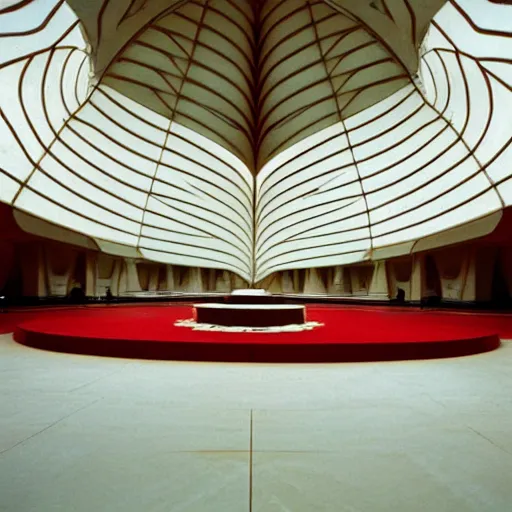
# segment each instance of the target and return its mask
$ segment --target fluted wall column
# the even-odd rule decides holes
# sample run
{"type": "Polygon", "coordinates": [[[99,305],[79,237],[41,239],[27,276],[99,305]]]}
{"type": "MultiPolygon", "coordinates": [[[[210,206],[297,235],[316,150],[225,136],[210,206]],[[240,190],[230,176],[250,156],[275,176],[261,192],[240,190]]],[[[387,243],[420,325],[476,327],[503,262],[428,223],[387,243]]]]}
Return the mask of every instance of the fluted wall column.
{"type": "Polygon", "coordinates": [[[126,283],[127,291],[132,292],[137,292],[142,291],[139,280],[136,262],[136,260],[129,258],[125,258],[126,270],[126,283]]]}
{"type": "Polygon", "coordinates": [[[319,272],[317,268],[311,268],[306,270],[305,280],[304,287],[304,294],[325,294],[326,290],[325,286],[319,272]]]}

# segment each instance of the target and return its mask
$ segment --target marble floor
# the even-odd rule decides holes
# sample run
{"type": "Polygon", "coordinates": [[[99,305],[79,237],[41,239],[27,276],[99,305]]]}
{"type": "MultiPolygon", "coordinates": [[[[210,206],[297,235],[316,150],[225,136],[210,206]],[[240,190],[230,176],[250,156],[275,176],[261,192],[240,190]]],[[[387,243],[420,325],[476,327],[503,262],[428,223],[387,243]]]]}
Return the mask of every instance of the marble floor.
{"type": "Polygon", "coordinates": [[[162,511],[183,512],[420,512],[510,512],[512,508],[512,343],[506,342],[496,352],[454,359],[406,362],[308,365],[270,365],[183,363],[113,359],[42,352],[15,344],[9,334],[0,336],[0,511],[5,512],[131,512],[162,511]]]}

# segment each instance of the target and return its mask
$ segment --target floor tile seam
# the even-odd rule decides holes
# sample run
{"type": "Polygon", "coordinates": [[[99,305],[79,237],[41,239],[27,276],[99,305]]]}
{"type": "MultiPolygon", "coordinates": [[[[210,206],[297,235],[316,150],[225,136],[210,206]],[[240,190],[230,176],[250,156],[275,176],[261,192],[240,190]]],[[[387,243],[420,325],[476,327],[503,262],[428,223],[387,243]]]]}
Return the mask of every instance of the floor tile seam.
{"type": "Polygon", "coordinates": [[[90,381],[80,385],[68,391],[69,393],[73,393],[77,391],[85,388],[101,381],[108,378],[125,370],[125,364],[123,364],[121,368],[117,368],[111,372],[105,375],[102,375],[90,381]]]}
{"type": "Polygon", "coordinates": [[[74,415],[75,414],[93,405],[103,398],[99,398],[83,406],[76,409],[70,413],[60,418],[37,432],[18,442],[12,446],[4,450],[0,451],[0,458],[8,452],[28,442],[39,435],[49,430],[58,424],[74,415]]]}
{"type": "Polygon", "coordinates": [[[471,431],[483,439],[496,448],[510,456],[512,453],[499,444],[494,441],[476,429],[470,426],[471,425],[466,425],[467,429],[471,431]]]}

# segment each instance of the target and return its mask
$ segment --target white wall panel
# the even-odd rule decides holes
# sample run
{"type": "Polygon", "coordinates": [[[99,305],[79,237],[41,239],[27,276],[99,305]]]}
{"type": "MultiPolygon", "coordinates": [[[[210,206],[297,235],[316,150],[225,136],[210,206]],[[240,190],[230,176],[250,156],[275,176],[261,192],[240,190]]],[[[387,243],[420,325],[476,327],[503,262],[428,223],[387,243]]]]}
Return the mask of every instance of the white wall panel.
{"type": "Polygon", "coordinates": [[[260,193],[264,192],[267,187],[269,187],[281,179],[281,174],[286,173],[285,166],[292,165],[297,168],[302,166],[298,160],[302,155],[306,155],[312,148],[344,133],[344,125],[339,122],[313,135],[302,141],[300,145],[296,144],[281,152],[264,166],[258,174],[257,186],[260,193]]]}
{"type": "Polygon", "coordinates": [[[455,2],[449,2],[437,16],[442,27],[446,31],[456,47],[478,59],[492,57],[504,59],[509,59],[512,52],[512,40],[508,37],[502,37],[499,32],[511,33],[512,27],[512,18],[510,14],[510,6],[496,4],[490,1],[476,0],[459,0],[455,2]],[[456,3],[471,18],[471,23],[467,22],[461,13],[455,8],[456,3]],[[496,31],[495,34],[483,34],[473,29],[472,24],[482,30],[487,31],[496,31]]]}
{"type": "MultiPolygon", "coordinates": [[[[137,240],[137,236],[133,234],[119,231],[113,226],[105,225],[77,214],[49,200],[28,188],[24,188],[16,201],[15,206],[21,210],[32,214],[37,217],[41,217],[44,212],[44,219],[72,230],[92,236],[128,245],[135,246],[137,240]]],[[[103,214],[97,218],[103,219],[103,214]]]]}
{"type": "MultiPolygon", "coordinates": [[[[62,162],[67,167],[68,171],[78,175],[88,182],[91,186],[97,189],[99,193],[106,192],[113,195],[113,197],[123,200],[132,205],[139,208],[143,208],[146,201],[147,195],[143,190],[134,186],[130,186],[136,179],[138,175],[124,176],[124,182],[116,178],[118,174],[110,169],[110,176],[104,171],[100,161],[95,165],[91,164],[91,156],[86,152],[82,154],[79,150],[81,146],[77,140],[77,145],[73,145],[74,139],[69,144],[69,138],[64,138],[65,143],[61,141],[62,137],[53,144],[51,154],[62,162]],[[87,155],[87,160],[83,157],[87,155]]],[[[112,161],[107,159],[106,164],[108,168],[112,168],[112,161]]],[[[90,190],[91,197],[96,197],[94,190],[90,190]]],[[[127,170],[123,168],[123,174],[128,174],[127,170]]]]}
{"type": "Polygon", "coordinates": [[[325,256],[319,251],[318,256],[307,259],[289,260],[287,261],[283,259],[283,262],[266,268],[257,275],[257,280],[260,280],[275,272],[289,269],[291,265],[295,269],[304,269],[322,267],[326,267],[338,265],[348,265],[369,260],[369,255],[370,245],[368,241],[361,250],[357,250],[337,253],[325,256]]]}
{"type": "MultiPolygon", "coordinates": [[[[128,110],[126,104],[121,103],[122,107],[110,99],[101,87],[92,94],[90,101],[99,111],[105,113],[112,118],[128,132],[125,139],[119,139],[119,142],[126,143],[130,143],[133,137],[137,140],[136,147],[140,147],[140,151],[144,152],[148,151],[148,156],[154,156],[159,154],[158,150],[153,149],[151,146],[156,146],[159,150],[164,143],[168,128],[169,122],[163,119],[159,119],[157,124],[147,121],[128,110]],[[147,145],[149,140],[149,146],[147,145]]],[[[112,133],[110,129],[106,129],[107,133],[112,133]]],[[[102,126],[100,121],[99,127],[102,126]]]]}
{"type": "Polygon", "coordinates": [[[504,202],[504,206],[512,206],[512,177],[509,178],[500,183],[497,187],[497,189],[504,202]]]}
{"type": "Polygon", "coordinates": [[[220,169],[225,169],[226,172],[230,170],[230,175],[235,179],[247,190],[252,189],[252,176],[248,168],[241,160],[221,146],[211,141],[207,138],[177,123],[173,123],[170,131],[180,137],[183,140],[188,140],[192,143],[204,149],[205,152],[215,156],[216,164],[220,169]]]}
{"type": "Polygon", "coordinates": [[[30,156],[25,153],[15,137],[8,123],[4,118],[0,116],[0,164],[0,168],[6,173],[19,180],[24,180],[29,174],[33,167],[30,156]]]}
{"type": "MultiPolygon", "coordinates": [[[[436,119],[436,115],[431,108],[425,106],[413,111],[416,113],[406,120],[401,121],[399,118],[396,123],[390,127],[386,124],[381,130],[381,123],[375,123],[374,128],[379,136],[368,143],[364,144],[354,145],[354,154],[356,161],[370,158],[383,151],[387,151],[391,147],[396,144],[401,145],[400,141],[417,130],[422,128],[425,124],[436,119]]],[[[411,151],[404,142],[402,149],[402,154],[407,154],[411,151]]]]}
{"type": "Polygon", "coordinates": [[[512,84],[512,63],[509,59],[505,62],[495,61],[487,61],[487,60],[483,62],[483,66],[490,74],[494,78],[501,81],[503,83],[508,84],[512,84]]]}
{"type": "Polygon", "coordinates": [[[94,107],[94,103],[89,103],[77,113],[74,118],[76,123],[81,125],[81,132],[85,129],[87,132],[96,131],[98,132],[96,137],[99,147],[108,151],[112,151],[117,158],[149,175],[154,174],[156,165],[161,153],[161,148],[165,135],[164,133],[160,134],[160,140],[156,140],[152,143],[137,136],[107,117],[100,111],[94,107]],[[104,135],[108,133],[108,138],[104,135]]]}
{"type": "MultiPolygon", "coordinates": [[[[387,180],[392,179],[373,191],[366,187],[366,179],[364,184],[370,209],[373,209],[384,203],[395,204],[394,208],[399,210],[407,204],[409,194],[418,189],[422,189],[425,185],[442,176],[453,166],[457,167],[460,163],[469,158],[466,147],[449,131],[445,131],[442,135],[444,135],[444,143],[443,152],[438,156],[432,156],[432,149],[423,152],[428,159],[426,164],[417,167],[412,165],[413,159],[409,168],[405,165],[401,166],[404,173],[394,173],[395,166],[385,173],[387,180]]],[[[436,180],[433,189],[442,192],[441,184],[436,180]]]]}
{"type": "Polygon", "coordinates": [[[450,128],[444,119],[439,119],[428,124],[411,136],[402,144],[397,147],[384,152],[374,157],[358,163],[358,168],[363,180],[363,188],[367,194],[402,180],[413,174],[421,172],[424,167],[438,158],[443,158],[443,154],[433,152],[433,146],[443,150],[456,141],[456,136],[450,128]],[[406,147],[408,152],[403,152],[406,147]]]}
{"type": "MultiPolygon", "coordinates": [[[[248,232],[244,232],[241,225],[226,222],[227,216],[213,213],[211,209],[207,210],[200,204],[195,207],[191,204],[184,204],[179,199],[173,200],[152,197],[149,198],[144,219],[145,225],[168,229],[172,231],[192,233],[199,238],[204,238],[206,243],[216,238],[228,241],[232,246],[232,250],[238,252],[243,249],[244,257],[250,258],[251,239],[248,232]]],[[[175,236],[171,232],[169,236],[175,236]]],[[[208,207],[208,203],[203,206],[208,207]]]]}
{"type": "MultiPolygon", "coordinates": [[[[139,172],[151,178],[154,175],[156,164],[143,156],[139,155],[128,149],[117,144],[114,137],[110,138],[108,137],[94,125],[85,124],[79,121],[78,115],[67,124],[72,130],[99,150],[108,155],[112,155],[120,164],[130,168],[134,168],[139,172]]],[[[82,109],[86,110],[87,106],[82,109]]]]}
{"type": "MultiPolygon", "coordinates": [[[[491,161],[493,162],[486,166],[486,172],[492,181],[499,183],[503,180],[508,179],[511,175],[512,149],[512,132],[509,137],[508,145],[504,146],[504,150],[497,153],[496,158],[491,161]]],[[[505,195],[501,197],[505,199],[505,195]]]]}
{"type": "Polygon", "coordinates": [[[21,188],[19,182],[14,180],[6,174],[0,173],[0,202],[11,203],[15,196],[21,188]]]}
{"type": "MultiPolygon", "coordinates": [[[[52,179],[40,171],[36,171],[31,177],[27,186],[36,192],[62,206],[70,212],[74,212],[92,220],[96,219],[107,226],[111,226],[120,231],[125,231],[132,234],[137,234],[140,228],[137,222],[108,211],[104,206],[85,199],[86,195],[81,196],[78,188],[76,193],[75,193],[61,185],[58,181],[52,179]]],[[[63,209],[61,213],[62,221],[66,220],[66,213],[63,209]]],[[[39,215],[46,219],[46,211],[41,211],[39,215]]],[[[83,232],[91,236],[100,236],[93,233],[83,232]]],[[[20,198],[13,205],[22,207],[18,202],[20,198]]]]}
{"type": "Polygon", "coordinates": [[[482,143],[476,150],[476,156],[484,165],[490,160],[505,146],[510,145],[510,139],[512,135],[512,117],[510,113],[512,110],[512,92],[503,85],[492,78],[490,80],[493,104],[500,107],[493,110],[490,119],[489,127],[482,143]]]}
{"type": "MultiPolygon", "coordinates": [[[[22,107],[21,99],[19,95],[19,86],[22,72],[26,63],[22,61],[7,67],[0,70],[0,84],[2,84],[2,93],[0,96],[0,107],[4,116],[8,121],[24,149],[35,162],[43,155],[45,149],[39,142],[27,119],[22,107]]],[[[4,152],[11,151],[12,144],[8,138],[5,143],[3,138],[1,145],[4,152]],[[9,146],[5,146],[6,142],[9,146]]],[[[37,96],[37,88],[31,92],[37,96]]]]}
{"type": "Polygon", "coordinates": [[[390,131],[399,126],[409,117],[415,112],[420,110],[425,105],[420,95],[415,91],[411,91],[408,87],[402,90],[407,92],[407,95],[401,94],[391,96],[388,100],[381,102],[386,104],[390,107],[386,110],[374,107],[367,109],[365,112],[352,117],[344,124],[350,133],[350,138],[352,145],[357,146],[363,144],[380,133],[388,130],[390,131]],[[379,128],[379,132],[374,131],[377,125],[379,128]],[[355,128],[349,128],[354,124],[355,128]],[[361,124],[364,118],[365,122],[361,124]],[[395,102],[391,102],[393,98],[395,102]]]}
{"type": "Polygon", "coordinates": [[[153,126],[161,130],[166,131],[169,125],[169,120],[157,113],[121,94],[111,87],[101,84],[99,84],[94,94],[94,99],[99,102],[104,101],[106,106],[106,104],[112,105],[109,108],[117,107],[117,111],[121,112],[122,110],[120,106],[127,110],[136,119],[143,122],[142,127],[146,124],[153,126]]]}
{"type": "MultiPolygon", "coordinates": [[[[368,225],[368,217],[359,215],[366,210],[366,202],[359,196],[351,199],[340,199],[329,204],[320,204],[316,207],[304,210],[295,206],[295,213],[279,218],[272,222],[262,222],[258,227],[257,247],[256,254],[260,254],[271,247],[296,236],[310,236],[313,244],[318,230],[325,230],[327,226],[330,232],[334,237],[340,232],[368,225]],[[350,227],[354,223],[356,218],[358,222],[356,226],[350,227]]],[[[350,233],[338,236],[337,241],[352,237],[350,233]]]]}
{"type": "Polygon", "coordinates": [[[237,254],[232,247],[213,237],[210,241],[205,243],[203,240],[193,240],[184,236],[180,236],[175,239],[170,241],[159,238],[159,233],[152,229],[144,227],[140,239],[139,245],[144,248],[153,249],[173,254],[190,255],[194,257],[207,257],[215,261],[224,266],[227,264],[233,267],[238,266],[248,273],[250,268],[246,260],[241,264],[240,252],[237,254]]]}
{"type": "MultiPolygon", "coordinates": [[[[366,126],[382,116],[392,111],[399,105],[406,101],[409,101],[410,96],[417,94],[413,85],[409,84],[388,97],[364,110],[350,117],[344,122],[346,129],[351,132],[357,128],[366,126]]],[[[412,101],[415,101],[413,97],[412,101]]]]}
{"type": "MultiPolygon", "coordinates": [[[[483,194],[453,210],[450,210],[443,214],[418,223],[399,231],[374,237],[373,242],[375,247],[380,247],[394,244],[408,240],[417,240],[429,235],[443,230],[443,228],[457,226],[466,223],[468,218],[477,219],[497,210],[502,206],[497,196],[496,192],[490,190],[483,194]]],[[[468,233],[468,237],[472,237],[472,233],[468,233]]]]}
{"type": "Polygon", "coordinates": [[[439,112],[445,114],[449,103],[450,96],[448,75],[444,62],[440,54],[432,50],[426,53],[423,60],[428,66],[429,70],[433,77],[433,90],[426,92],[425,99],[429,100],[431,105],[439,112]],[[436,99],[433,102],[431,98],[436,99]]]}
{"type": "MultiPolygon", "coordinates": [[[[464,183],[451,190],[450,194],[446,194],[436,197],[423,190],[413,194],[416,199],[415,205],[411,199],[408,205],[404,205],[404,209],[398,211],[390,206],[371,213],[372,221],[372,233],[377,237],[385,233],[401,230],[411,225],[430,222],[431,226],[440,230],[447,229],[451,224],[443,225],[443,222],[452,222],[452,216],[443,217],[443,213],[455,208],[489,189],[488,180],[481,174],[477,174],[464,183]],[[380,218],[378,222],[374,220],[378,213],[380,218]],[[431,221],[435,216],[436,222],[431,221]]],[[[492,191],[490,205],[500,206],[496,193],[492,191]]],[[[468,170],[474,170],[475,166],[471,162],[465,161],[468,170]]],[[[475,209],[474,219],[482,215],[475,209]]],[[[496,208],[491,208],[485,212],[492,211],[496,208]]],[[[438,192],[431,189],[430,192],[438,192]]]]}
{"type": "Polygon", "coordinates": [[[484,136],[488,119],[493,115],[492,100],[492,91],[488,90],[487,83],[485,76],[479,67],[477,62],[462,56],[461,58],[462,70],[467,82],[467,103],[469,106],[467,113],[467,124],[462,134],[464,142],[472,150],[476,150],[482,137],[484,136]]]}
{"type": "MultiPolygon", "coordinates": [[[[54,15],[49,18],[49,22],[43,30],[37,30],[44,22],[58,2],[54,0],[40,0],[29,2],[25,8],[0,16],[0,34],[20,34],[0,39],[0,64],[18,59],[45,48],[51,47],[61,36],[64,32],[76,22],[76,17],[68,5],[64,1],[54,15]]],[[[76,31],[71,42],[78,47],[85,48],[83,38],[76,31]]]]}
{"type": "MultiPolygon", "coordinates": [[[[41,161],[39,165],[39,169],[34,173],[28,182],[28,185],[37,189],[35,185],[36,176],[43,171],[46,176],[50,176],[52,180],[96,204],[104,208],[118,213],[123,216],[136,222],[140,222],[142,218],[142,208],[130,204],[112,193],[106,189],[100,189],[97,184],[89,182],[89,173],[87,173],[87,181],[76,174],[73,165],[65,165],[65,162],[56,156],[59,152],[57,147],[51,154],[47,154],[41,161]]],[[[50,194],[50,190],[44,188],[40,190],[46,194],[50,194]]],[[[61,198],[57,195],[52,197],[57,201],[61,198]]],[[[113,192],[118,190],[116,189],[111,189],[113,192]]]]}

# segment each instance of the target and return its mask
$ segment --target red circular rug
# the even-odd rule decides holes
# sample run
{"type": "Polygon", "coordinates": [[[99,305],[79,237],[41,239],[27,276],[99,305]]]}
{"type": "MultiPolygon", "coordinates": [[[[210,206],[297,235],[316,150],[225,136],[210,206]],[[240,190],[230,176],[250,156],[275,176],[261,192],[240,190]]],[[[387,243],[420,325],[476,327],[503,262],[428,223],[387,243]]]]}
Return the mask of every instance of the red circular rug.
{"type": "Polygon", "coordinates": [[[107,307],[88,307],[62,311],[54,310],[19,323],[15,332],[15,340],[32,347],[63,352],[108,356],[138,358],[217,361],[304,362],[330,362],[436,358],[466,355],[493,350],[500,345],[498,329],[492,322],[484,321],[477,315],[451,314],[439,312],[399,309],[307,306],[307,320],[324,324],[310,331],[275,333],[195,331],[187,327],[174,326],[177,320],[193,318],[192,306],[153,305],[149,306],[107,307]]]}

